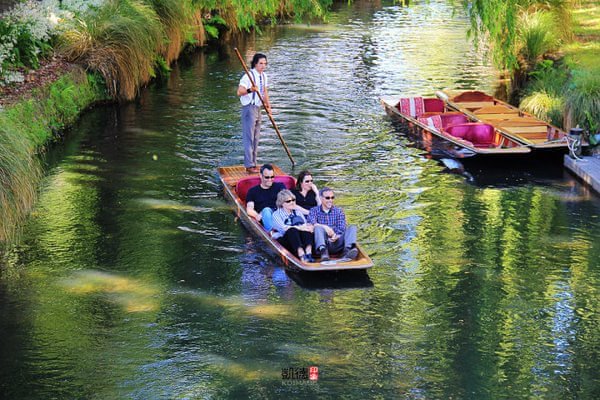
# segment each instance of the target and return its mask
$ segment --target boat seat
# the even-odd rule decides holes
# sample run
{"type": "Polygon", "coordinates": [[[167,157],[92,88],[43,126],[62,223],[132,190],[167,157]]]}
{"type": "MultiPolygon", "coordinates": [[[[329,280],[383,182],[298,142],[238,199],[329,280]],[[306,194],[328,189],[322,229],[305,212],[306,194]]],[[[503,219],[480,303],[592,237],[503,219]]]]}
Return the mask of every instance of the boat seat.
{"type": "Polygon", "coordinates": [[[465,124],[452,125],[445,129],[448,134],[471,142],[475,147],[490,147],[494,146],[495,129],[492,125],[481,123],[463,123],[465,124]]]}
{"type": "Polygon", "coordinates": [[[448,112],[450,113],[445,113],[440,115],[440,117],[442,121],[442,127],[445,128],[449,127],[449,126],[461,124],[468,123],[468,119],[464,114],[457,112],[448,112]]]}
{"type": "Polygon", "coordinates": [[[423,118],[425,118],[437,115],[464,115],[460,112],[456,111],[443,111],[441,112],[425,112],[418,117],[423,118]]]}
{"type": "Polygon", "coordinates": [[[494,98],[491,96],[484,93],[480,91],[466,91],[459,95],[454,97],[452,101],[461,103],[462,102],[494,102],[494,98]]]}
{"type": "MultiPolygon", "coordinates": [[[[240,199],[245,203],[248,190],[256,185],[260,184],[260,176],[250,176],[241,179],[237,182],[236,187],[236,192],[240,199]]],[[[292,189],[295,185],[295,180],[292,176],[284,175],[280,175],[275,177],[274,181],[283,183],[287,189],[292,189]]]]}
{"type": "Polygon", "coordinates": [[[425,110],[424,102],[422,97],[411,97],[409,98],[401,98],[396,106],[402,114],[415,118],[421,115],[425,110]]]}
{"type": "Polygon", "coordinates": [[[425,98],[423,99],[424,107],[424,113],[440,113],[444,112],[445,108],[445,103],[441,99],[433,98],[425,98]]]}
{"type": "Polygon", "coordinates": [[[438,114],[439,115],[434,115],[427,117],[422,117],[418,118],[418,121],[424,125],[437,132],[438,132],[443,128],[441,116],[438,114]]]}

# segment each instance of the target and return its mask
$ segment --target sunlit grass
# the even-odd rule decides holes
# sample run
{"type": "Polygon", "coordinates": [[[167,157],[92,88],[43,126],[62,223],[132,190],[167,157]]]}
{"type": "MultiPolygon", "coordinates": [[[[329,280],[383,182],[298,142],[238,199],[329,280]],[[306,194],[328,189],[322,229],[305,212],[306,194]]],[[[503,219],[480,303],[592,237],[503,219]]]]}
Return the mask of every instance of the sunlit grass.
{"type": "Polygon", "coordinates": [[[599,60],[600,48],[600,41],[596,41],[592,42],[574,42],[564,47],[565,57],[566,64],[572,69],[583,69],[591,71],[597,74],[600,73],[600,64],[599,60]]]}
{"type": "Polygon", "coordinates": [[[562,126],[562,117],[564,109],[564,97],[554,96],[544,91],[541,92],[536,92],[524,97],[521,101],[520,108],[527,112],[528,112],[545,121],[552,123],[553,125],[562,126]]]}
{"type": "Polygon", "coordinates": [[[577,8],[573,12],[573,16],[575,24],[573,30],[576,35],[582,37],[596,36],[596,41],[600,36],[600,2],[596,1],[581,1],[581,7],[577,8]]]}

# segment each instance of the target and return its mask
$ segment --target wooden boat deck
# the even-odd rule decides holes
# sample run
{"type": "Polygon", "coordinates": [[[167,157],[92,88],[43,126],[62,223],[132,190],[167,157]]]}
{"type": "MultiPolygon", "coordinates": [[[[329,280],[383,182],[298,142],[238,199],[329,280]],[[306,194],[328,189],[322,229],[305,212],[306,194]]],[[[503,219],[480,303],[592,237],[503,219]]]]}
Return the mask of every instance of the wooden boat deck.
{"type": "Polygon", "coordinates": [[[511,105],[480,92],[465,92],[455,96],[445,94],[437,96],[444,99],[449,108],[462,112],[474,121],[484,122],[492,125],[497,129],[508,136],[524,144],[537,149],[560,148],[567,148],[567,134],[563,130],[522,111],[511,105]],[[479,96],[483,101],[472,101],[479,96]],[[464,97],[469,101],[460,101],[464,97]]]}
{"type": "MultiPolygon", "coordinates": [[[[353,260],[338,258],[333,254],[330,261],[310,263],[304,263],[298,258],[286,249],[276,240],[272,239],[269,233],[263,228],[261,224],[247,214],[245,205],[236,192],[236,185],[239,180],[248,177],[254,176],[258,177],[258,173],[250,174],[246,172],[245,167],[241,165],[235,166],[227,166],[218,168],[219,177],[223,185],[226,198],[234,204],[236,208],[236,213],[239,218],[249,230],[261,238],[267,244],[270,249],[278,255],[286,267],[292,270],[299,271],[322,271],[363,270],[373,267],[373,262],[358,243],[357,246],[359,253],[357,259],[353,260]]],[[[275,176],[282,176],[287,175],[282,169],[275,165],[273,165],[275,176]]]]}

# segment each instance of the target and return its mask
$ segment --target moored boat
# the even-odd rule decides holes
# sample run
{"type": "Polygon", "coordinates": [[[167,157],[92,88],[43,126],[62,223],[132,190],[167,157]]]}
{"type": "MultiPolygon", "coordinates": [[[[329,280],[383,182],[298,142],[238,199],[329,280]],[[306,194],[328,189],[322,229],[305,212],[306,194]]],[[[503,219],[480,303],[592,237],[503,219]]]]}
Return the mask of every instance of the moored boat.
{"type": "Polygon", "coordinates": [[[396,96],[392,97],[382,97],[380,101],[389,116],[407,125],[410,134],[422,136],[422,143],[430,143],[433,138],[440,139],[446,150],[450,152],[455,158],[462,158],[474,156],[501,156],[526,154],[531,151],[528,147],[499,131],[489,124],[480,122],[473,123],[467,116],[460,112],[448,110],[443,101],[437,98],[409,97],[396,96]]]}
{"type": "Polygon", "coordinates": [[[537,150],[552,149],[568,149],[568,134],[559,128],[539,119],[534,116],[498,99],[479,91],[467,91],[453,94],[442,92],[435,93],[439,98],[444,101],[449,109],[460,112],[471,120],[490,124],[503,134],[518,142],[537,150]]]}
{"type": "MultiPolygon", "coordinates": [[[[241,221],[252,233],[261,238],[268,248],[281,258],[284,265],[290,270],[301,271],[364,270],[373,266],[372,260],[357,243],[358,257],[353,260],[338,257],[332,253],[329,261],[309,263],[304,262],[290,252],[276,240],[272,238],[269,232],[255,219],[249,216],[246,210],[245,197],[250,188],[260,183],[260,177],[256,174],[248,174],[243,165],[222,167],[218,168],[219,177],[223,185],[225,197],[234,204],[236,214],[241,221]]],[[[275,176],[275,182],[282,182],[289,190],[295,186],[295,178],[284,173],[279,167],[273,165],[275,176]]]]}

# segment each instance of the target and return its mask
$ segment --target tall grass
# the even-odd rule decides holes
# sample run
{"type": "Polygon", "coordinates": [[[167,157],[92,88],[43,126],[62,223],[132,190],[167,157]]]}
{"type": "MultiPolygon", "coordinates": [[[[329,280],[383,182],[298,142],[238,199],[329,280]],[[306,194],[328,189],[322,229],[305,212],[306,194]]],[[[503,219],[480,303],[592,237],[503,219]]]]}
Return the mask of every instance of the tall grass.
{"type": "Polygon", "coordinates": [[[111,97],[124,100],[132,100],[137,95],[139,88],[147,83],[154,75],[154,65],[157,52],[160,48],[164,33],[160,18],[151,6],[135,0],[109,0],[104,6],[76,21],[73,26],[62,35],[62,51],[69,60],[81,63],[91,70],[98,71],[103,77],[107,85],[107,89],[111,97]]]}
{"type": "Polygon", "coordinates": [[[0,113],[0,242],[13,241],[18,232],[16,228],[21,222],[33,205],[36,198],[37,183],[41,174],[39,161],[31,151],[31,147],[26,138],[14,134],[19,131],[19,126],[5,117],[4,113],[0,113]]]}
{"type": "Polygon", "coordinates": [[[178,58],[185,42],[193,41],[191,37],[195,23],[192,7],[190,1],[174,0],[145,0],[154,10],[160,19],[163,29],[164,34],[159,46],[159,53],[164,59],[168,65],[178,58]]]}
{"type": "Polygon", "coordinates": [[[578,125],[591,133],[596,133],[600,128],[600,76],[591,72],[575,71],[572,77],[570,86],[566,96],[566,127],[570,128],[578,125]]]}
{"type": "Polygon", "coordinates": [[[549,122],[554,125],[561,127],[563,126],[564,98],[561,96],[552,94],[545,91],[538,91],[524,97],[521,101],[520,108],[536,116],[541,119],[549,122]]]}
{"type": "Polygon", "coordinates": [[[520,48],[519,54],[525,61],[529,69],[533,69],[537,63],[541,60],[543,55],[556,49],[559,44],[559,38],[555,33],[555,20],[553,15],[544,11],[539,11],[534,13],[525,13],[521,15],[518,35],[520,48]]]}
{"type": "Polygon", "coordinates": [[[75,121],[81,111],[95,101],[105,99],[102,83],[92,76],[86,75],[84,71],[73,71],[50,85],[38,91],[33,98],[23,100],[0,111],[0,242],[14,241],[18,234],[18,228],[33,205],[37,196],[37,189],[42,173],[38,154],[41,148],[52,139],[57,132],[75,121]]]}
{"type": "Polygon", "coordinates": [[[565,101],[564,94],[568,78],[566,70],[561,66],[557,68],[551,60],[544,60],[537,65],[536,69],[529,74],[530,79],[520,103],[520,108],[535,115],[539,118],[549,122],[557,126],[562,127],[564,122],[563,117],[565,106],[565,101]]]}

